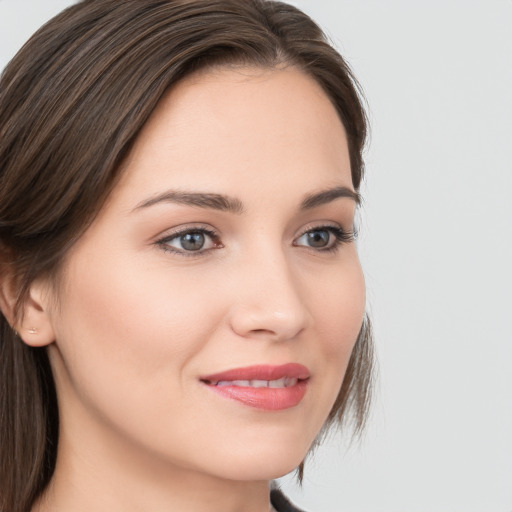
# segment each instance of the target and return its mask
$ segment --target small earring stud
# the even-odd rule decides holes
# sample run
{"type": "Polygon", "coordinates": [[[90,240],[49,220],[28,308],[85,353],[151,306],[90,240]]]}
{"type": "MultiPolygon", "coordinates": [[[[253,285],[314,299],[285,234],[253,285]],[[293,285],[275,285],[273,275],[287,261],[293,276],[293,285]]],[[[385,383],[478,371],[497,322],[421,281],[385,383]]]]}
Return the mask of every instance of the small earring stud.
{"type": "Polygon", "coordinates": [[[37,329],[35,328],[31,328],[27,331],[31,334],[37,334],[37,329]]]}

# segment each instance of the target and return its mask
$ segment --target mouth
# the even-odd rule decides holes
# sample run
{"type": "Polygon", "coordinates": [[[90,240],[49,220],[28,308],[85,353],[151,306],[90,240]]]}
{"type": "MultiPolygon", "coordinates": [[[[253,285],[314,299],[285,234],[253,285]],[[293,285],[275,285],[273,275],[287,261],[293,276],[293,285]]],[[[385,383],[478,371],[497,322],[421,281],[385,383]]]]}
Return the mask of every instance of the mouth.
{"type": "Polygon", "coordinates": [[[263,410],[272,411],[287,409],[298,405],[306,394],[310,373],[305,366],[294,363],[278,366],[260,365],[234,369],[200,378],[200,380],[206,387],[222,397],[237,401],[243,405],[263,410]]]}
{"type": "Polygon", "coordinates": [[[235,380],[231,381],[227,380],[216,381],[204,381],[209,385],[221,387],[233,386],[236,387],[268,388],[278,389],[291,387],[296,385],[300,379],[294,378],[284,377],[280,379],[270,380],[260,380],[256,379],[252,380],[235,380]]]}

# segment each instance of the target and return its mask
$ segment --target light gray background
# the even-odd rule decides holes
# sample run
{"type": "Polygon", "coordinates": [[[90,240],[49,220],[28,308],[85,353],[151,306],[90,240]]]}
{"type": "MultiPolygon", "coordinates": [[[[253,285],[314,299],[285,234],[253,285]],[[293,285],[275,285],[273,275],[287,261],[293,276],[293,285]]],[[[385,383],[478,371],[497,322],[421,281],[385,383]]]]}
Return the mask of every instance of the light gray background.
{"type": "MultiPolygon", "coordinates": [[[[512,512],[512,0],[369,1],[304,0],[292,2],[307,11],[325,28],[354,69],[368,97],[373,137],[367,156],[367,182],[363,190],[361,254],[367,279],[369,308],[374,320],[380,365],[380,383],[371,423],[363,442],[347,450],[337,438],[326,444],[308,466],[302,491],[287,477],[283,486],[296,503],[313,512],[512,512]]],[[[0,67],[4,66],[26,39],[44,21],[72,2],[64,0],[0,0],[0,67]]]]}

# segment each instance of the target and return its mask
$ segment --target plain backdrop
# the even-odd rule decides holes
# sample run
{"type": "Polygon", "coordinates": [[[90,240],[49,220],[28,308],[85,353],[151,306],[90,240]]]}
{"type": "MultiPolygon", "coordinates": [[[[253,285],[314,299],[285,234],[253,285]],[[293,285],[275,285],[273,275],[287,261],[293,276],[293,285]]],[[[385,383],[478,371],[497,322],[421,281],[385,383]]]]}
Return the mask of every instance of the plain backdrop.
{"type": "MultiPolygon", "coordinates": [[[[308,464],[302,490],[288,476],[282,480],[286,492],[299,505],[312,512],[512,512],[512,0],[435,0],[428,2],[405,0],[303,0],[294,2],[320,23],[352,66],[366,94],[372,127],[371,144],[367,153],[367,179],[364,189],[360,250],[367,280],[368,305],[375,327],[380,374],[373,414],[363,441],[348,448],[343,436],[333,436],[308,464]]],[[[64,0],[0,0],[0,64],[2,68],[37,27],[72,2],[64,0]]]]}

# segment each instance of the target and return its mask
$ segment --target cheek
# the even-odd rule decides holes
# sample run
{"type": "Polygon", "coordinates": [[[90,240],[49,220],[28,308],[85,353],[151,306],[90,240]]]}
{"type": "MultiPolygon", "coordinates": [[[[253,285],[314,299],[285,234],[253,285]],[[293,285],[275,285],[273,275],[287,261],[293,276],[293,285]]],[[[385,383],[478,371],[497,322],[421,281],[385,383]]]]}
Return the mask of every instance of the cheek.
{"type": "Polygon", "coordinates": [[[93,417],[94,423],[114,425],[117,431],[128,433],[134,439],[143,439],[148,432],[152,432],[153,440],[162,447],[169,445],[169,431],[180,438],[179,427],[173,419],[183,415],[195,419],[199,425],[201,419],[186,399],[193,367],[190,363],[204,348],[219,316],[210,294],[199,293],[202,287],[189,276],[181,276],[168,270],[150,268],[134,260],[115,258],[116,265],[110,265],[107,259],[88,258],[89,271],[77,257],[68,272],[68,282],[74,285],[65,289],[60,315],[56,319],[57,350],[53,350],[52,364],[67,431],[78,431],[93,417]]]}
{"type": "Polygon", "coordinates": [[[351,265],[341,269],[336,277],[332,276],[326,278],[326,283],[321,292],[316,295],[314,302],[314,312],[316,329],[322,342],[323,349],[328,357],[343,365],[347,362],[358,336],[363,320],[365,308],[365,286],[363,274],[358,262],[355,258],[351,265]]]}
{"type": "Polygon", "coordinates": [[[322,293],[317,294],[314,307],[315,315],[315,323],[318,343],[317,354],[321,378],[319,385],[321,389],[316,400],[317,407],[322,410],[321,422],[314,426],[318,431],[332,408],[339,394],[349,361],[363,322],[365,307],[365,287],[364,278],[358,261],[355,257],[349,265],[342,267],[336,276],[332,275],[326,282],[322,293]]]}
{"type": "Polygon", "coordinates": [[[202,347],[215,320],[216,312],[215,305],[207,301],[208,294],[195,293],[200,284],[176,275],[165,278],[172,273],[153,270],[135,260],[129,261],[125,258],[114,258],[116,265],[110,265],[108,259],[88,258],[89,273],[84,262],[77,259],[68,271],[68,282],[74,285],[67,288],[60,315],[56,322],[57,343],[70,375],[80,379],[83,385],[105,386],[113,390],[122,387],[127,390],[136,382],[140,390],[160,386],[159,381],[168,378],[170,371],[179,379],[186,364],[202,347]],[[205,321],[206,312],[209,320],[205,321]]]}

